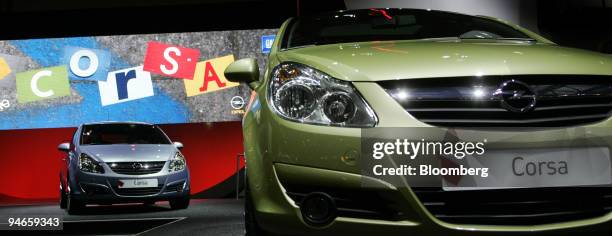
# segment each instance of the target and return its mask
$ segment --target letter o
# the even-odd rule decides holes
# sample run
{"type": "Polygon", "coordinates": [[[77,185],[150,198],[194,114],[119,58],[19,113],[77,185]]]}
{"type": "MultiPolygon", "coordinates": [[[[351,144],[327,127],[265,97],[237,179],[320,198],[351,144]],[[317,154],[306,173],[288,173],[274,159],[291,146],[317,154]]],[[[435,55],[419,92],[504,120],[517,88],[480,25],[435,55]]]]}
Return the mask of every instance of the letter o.
{"type": "Polygon", "coordinates": [[[99,61],[97,55],[93,51],[85,49],[81,49],[73,54],[70,59],[70,70],[76,75],[80,77],[89,77],[93,75],[97,70],[99,65],[99,61]],[[90,62],[88,67],[83,71],[79,66],[80,59],[84,57],[88,58],[90,62]]]}
{"type": "Polygon", "coordinates": [[[531,176],[535,175],[537,171],[537,167],[535,163],[531,162],[528,162],[525,167],[526,173],[531,176]]]}

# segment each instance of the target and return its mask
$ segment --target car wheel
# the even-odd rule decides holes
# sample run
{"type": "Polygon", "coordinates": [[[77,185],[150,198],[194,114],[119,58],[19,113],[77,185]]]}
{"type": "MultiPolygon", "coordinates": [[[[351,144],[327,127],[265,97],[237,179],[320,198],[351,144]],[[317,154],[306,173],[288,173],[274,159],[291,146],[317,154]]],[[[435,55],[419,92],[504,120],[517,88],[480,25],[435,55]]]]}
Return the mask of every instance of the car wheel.
{"type": "Polygon", "coordinates": [[[60,179],[60,183],[59,198],[59,204],[61,209],[66,209],[67,207],[67,202],[66,195],[64,191],[63,186],[60,179]]]}
{"type": "Polygon", "coordinates": [[[73,194],[68,193],[67,196],[66,211],[67,209],[68,214],[75,214],[79,213],[84,209],[86,205],[81,201],[74,199],[75,198],[71,195],[73,194]]]}
{"type": "Polygon", "coordinates": [[[188,208],[190,202],[190,198],[188,194],[187,196],[182,198],[171,200],[169,201],[171,209],[184,209],[188,208]]]}
{"type": "Polygon", "coordinates": [[[245,192],[245,200],[244,198],[245,206],[244,211],[245,231],[245,235],[248,236],[259,236],[266,235],[266,234],[259,226],[259,225],[256,220],[254,213],[254,206],[253,204],[249,186],[248,181],[245,181],[246,185],[245,192]]]}

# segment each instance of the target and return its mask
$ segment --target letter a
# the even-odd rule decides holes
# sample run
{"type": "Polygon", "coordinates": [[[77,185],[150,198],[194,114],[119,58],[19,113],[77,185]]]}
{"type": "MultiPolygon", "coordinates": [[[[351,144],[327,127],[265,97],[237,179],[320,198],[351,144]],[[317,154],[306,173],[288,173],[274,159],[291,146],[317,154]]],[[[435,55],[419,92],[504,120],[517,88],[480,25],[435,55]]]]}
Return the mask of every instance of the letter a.
{"type": "Polygon", "coordinates": [[[205,69],[204,77],[204,81],[202,87],[199,88],[200,92],[203,92],[208,90],[208,83],[214,81],[220,89],[221,88],[226,86],[226,84],[222,82],[221,81],[217,74],[212,66],[210,62],[206,62],[205,69]]]}

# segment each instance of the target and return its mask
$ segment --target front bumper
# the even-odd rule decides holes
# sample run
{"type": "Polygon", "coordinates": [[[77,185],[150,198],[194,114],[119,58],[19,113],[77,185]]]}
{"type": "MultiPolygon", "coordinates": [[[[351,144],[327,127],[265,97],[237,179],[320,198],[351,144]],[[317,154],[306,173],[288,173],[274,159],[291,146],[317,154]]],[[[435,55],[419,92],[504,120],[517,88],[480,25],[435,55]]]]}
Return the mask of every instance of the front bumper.
{"type": "Polygon", "coordinates": [[[78,171],[73,181],[71,181],[71,193],[74,198],[82,201],[88,204],[102,204],[125,203],[149,201],[161,201],[189,197],[190,190],[188,169],[182,171],[171,173],[161,173],[146,175],[128,175],[106,174],[97,174],[78,171]],[[124,180],[127,179],[157,179],[158,183],[158,187],[150,188],[120,189],[117,186],[118,180],[124,180]]]}
{"type": "MultiPolygon", "coordinates": [[[[361,129],[332,127],[301,124],[285,120],[272,113],[265,104],[265,97],[260,93],[258,99],[254,102],[243,122],[248,181],[250,186],[257,223],[265,230],[275,234],[306,235],[344,235],[365,234],[404,235],[408,234],[423,235],[475,235],[524,234],[532,233],[558,235],[562,233],[607,232],[612,231],[612,213],[576,220],[534,225],[499,225],[453,224],[441,221],[431,214],[419,200],[409,186],[397,187],[382,182],[372,185],[373,189],[364,189],[370,191],[387,193],[397,200],[395,209],[403,214],[400,220],[376,219],[353,217],[338,217],[331,224],[321,227],[314,227],[306,224],[302,218],[298,204],[289,195],[286,185],[307,185],[335,189],[340,188],[364,190],[361,182],[365,177],[361,175],[360,162],[361,129]]],[[[379,121],[377,127],[430,127],[415,119],[390,97],[376,83],[353,83],[377,114],[379,121]]],[[[565,129],[558,129],[524,140],[518,140],[519,147],[525,147],[533,144],[534,140],[551,145],[566,141],[572,137],[558,135],[565,129]]],[[[612,118],[587,127],[612,127],[612,118]]]]}
{"type": "MultiPolygon", "coordinates": [[[[256,206],[257,219],[263,228],[277,234],[302,235],[353,235],[357,232],[364,234],[404,235],[408,234],[425,235],[519,235],[536,233],[542,235],[577,234],[587,232],[610,232],[612,228],[612,212],[599,217],[581,220],[529,226],[508,226],[453,224],[441,221],[431,214],[419,200],[410,188],[396,188],[389,184],[362,176],[356,174],[309,167],[276,163],[273,167],[276,184],[268,187],[268,199],[278,199],[273,207],[265,204],[265,210],[256,206]],[[400,219],[393,220],[369,218],[347,217],[337,217],[331,224],[321,227],[313,227],[305,223],[301,215],[298,203],[294,201],[285,187],[289,185],[312,185],[314,182],[317,187],[331,189],[340,188],[357,190],[362,193],[374,192],[387,194],[396,200],[395,210],[402,213],[400,219]],[[367,190],[362,187],[362,181],[371,181],[367,190]]],[[[370,204],[375,204],[379,199],[371,199],[370,204]]]]}

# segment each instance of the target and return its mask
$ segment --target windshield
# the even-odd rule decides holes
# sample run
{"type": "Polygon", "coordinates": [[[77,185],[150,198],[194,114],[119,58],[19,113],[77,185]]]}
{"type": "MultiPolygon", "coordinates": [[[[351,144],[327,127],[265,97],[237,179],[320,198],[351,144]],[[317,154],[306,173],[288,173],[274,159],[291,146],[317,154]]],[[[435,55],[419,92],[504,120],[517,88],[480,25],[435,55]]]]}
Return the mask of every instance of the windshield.
{"type": "Polygon", "coordinates": [[[95,124],[91,125],[86,125],[82,128],[81,137],[81,145],[100,145],[123,144],[170,144],[170,140],[165,135],[156,125],[137,124],[95,124]]]}
{"type": "Polygon", "coordinates": [[[303,17],[294,19],[290,24],[283,40],[282,48],[288,48],[326,44],[371,41],[428,39],[437,38],[485,39],[530,39],[527,35],[509,26],[490,19],[446,12],[409,9],[370,9],[368,10],[361,10],[337,12],[311,17],[303,17]]]}

